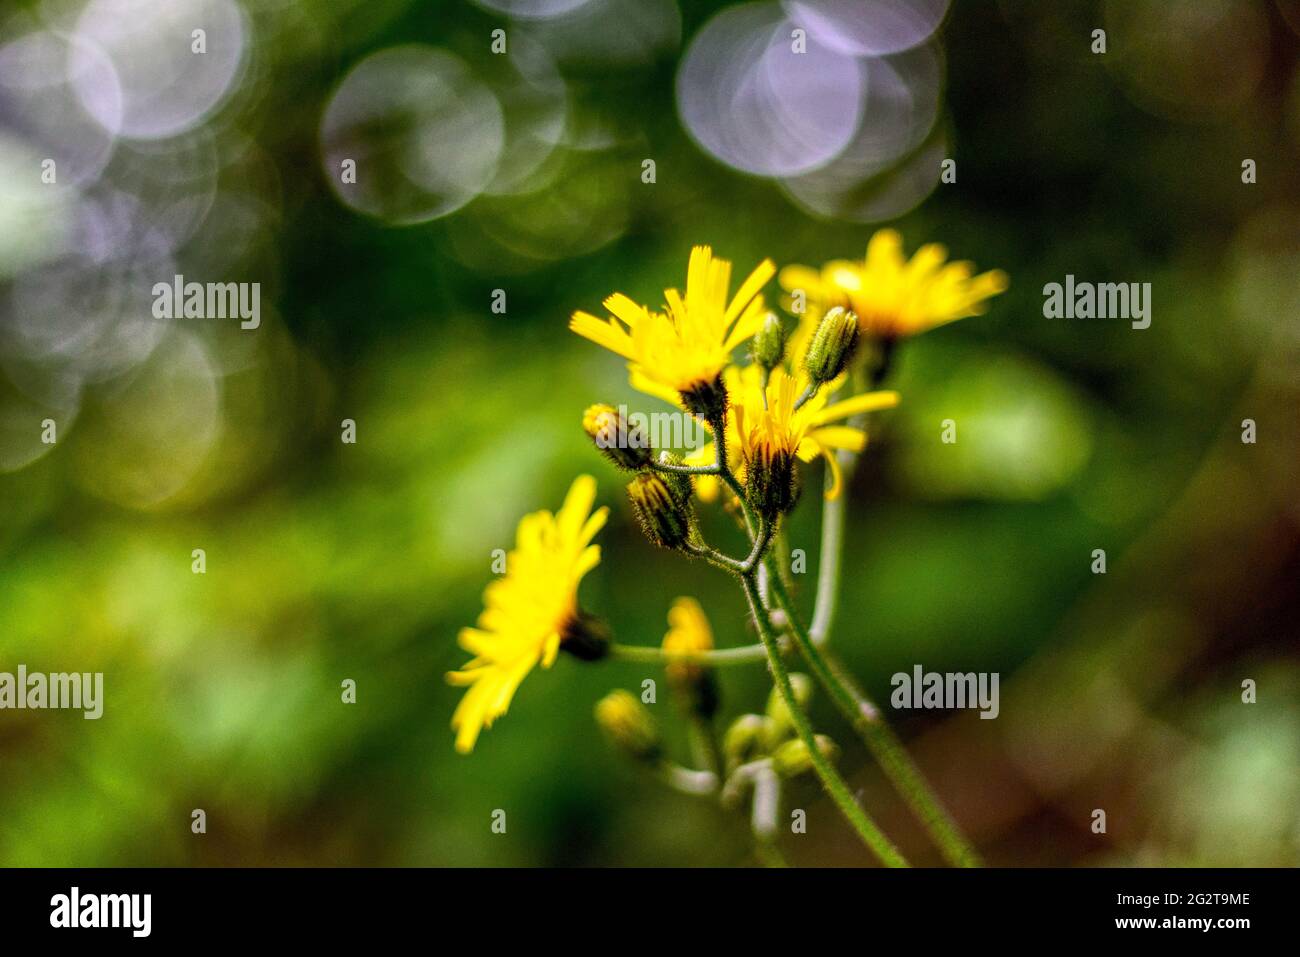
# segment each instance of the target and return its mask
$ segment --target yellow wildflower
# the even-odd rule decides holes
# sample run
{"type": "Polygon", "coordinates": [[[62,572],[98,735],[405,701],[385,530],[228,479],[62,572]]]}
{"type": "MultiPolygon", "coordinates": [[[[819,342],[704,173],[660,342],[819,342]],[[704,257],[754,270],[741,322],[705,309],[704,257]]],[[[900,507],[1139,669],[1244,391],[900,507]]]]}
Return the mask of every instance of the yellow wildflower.
{"type": "Polygon", "coordinates": [[[569,326],[574,332],[629,360],[630,368],[663,391],[677,393],[690,411],[705,414],[722,408],[718,396],[720,374],[730,362],[732,351],[761,328],[765,315],[760,290],[776,272],[772,260],[761,261],[728,302],[732,263],[714,257],[709,246],[696,246],[690,253],[685,296],[674,289],[665,290],[666,311],[658,313],[638,304],[622,293],[615,293],[603,302],[612,316],[605,321],[583,311],[574,312],[569,326]]]}
{"type": "Polygon", "coordinates": [[[584,617],[577,604],[577,588],[583,576],[600,561],[600,548],[590,542],[606,521],[608,508],[592,509],[596,488],[595,479],[584,474],[574,481],[558,513],[542,510],[525,516],[518,525],[516,547],[506,555],[506,574],[487,586],[477,628],[463,628],[458,643],[475,657],[460,670],[447,674],[448,683],[468,688],[453,715],[452,726],[456,733],[456,749],[462,753],[471,752],[482,728],[490,726],[495,718],[505,713],[519,684],[538,663],[549,669],[563,641],[581,639],[584,617]]]}
{"type": "MultiPolygon", "coordinates": [[[[825,497],[836,498],[841,492],[841,475],[834,451],[841,448],[860,453],[866,445],[867,435],[862,429],[842,424],[854,415],[896,407],[900,396],[894,391],[867,392],[828,404],[835,383],[822,388],[796,410],[794,405],[809,383],[803,374],[796,377],[779,368],[772,372],[765,390],[757,367],[748,367],[727,376],[733,399],[727,420],[727,444],[732,466],[743,480],[752,463],[768,464],[793,456],[806,463],[824,455],[833,479],[825,497]]],[[[686,457],[688,464],[704,464],[714,460],[712,443],[686,457]]],[[[696,480],[697,491],[706,498],[716,494],[716,485],[702,482],[703,476],[696,480]]]]}
{"type": "Polygon", "coordinates": [[[904,258],[901,235],[894,229],[881,229],[871,236],[864,261],[833,260],[819,270],[793,264],[781,270],[780,283],[786,291],[804,290],[808,306],[791,348],[797,358],[822,312],[838,305],[857,313],[861,332],[886,340],[915,335],[945,323],[984,312],[989,298],[1006,290],[1009,281],[1005,272],[996,269],[974,276],[972,263],[961,261],[944,264],[948,253],[942,245],[933,243],[922,246],[909,261],[904,258]]]}

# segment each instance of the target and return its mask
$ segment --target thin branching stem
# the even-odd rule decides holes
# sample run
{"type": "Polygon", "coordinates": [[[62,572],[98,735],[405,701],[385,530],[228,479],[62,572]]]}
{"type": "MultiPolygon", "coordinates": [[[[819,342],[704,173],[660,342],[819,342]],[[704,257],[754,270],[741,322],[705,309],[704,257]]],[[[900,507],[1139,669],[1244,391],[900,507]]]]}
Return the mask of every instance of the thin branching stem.
{"type": "MultiPolygon", "coordinates": [[[[815,604],[809,635],[814,645],[819,647],[826,641],[833,623],[837,603],[846,511],[845,502],[847,497],[842,488],[841,494],[824,502],[815,604]]],[[[851,476],[855,458],[851,453],[840,450],[836,453],[841,470],[841,481],[845,489],[851,476]]],[[[829,485],[832,480],[828,474],[826,481],[829,485]]]]}
{"type": "MultiPolygon", "coordinates": [[[[712,667],[723,667],[748,664],[765,661],[767,657],[766,648],[761,644],[703,651],[691,651],[669,652],[660,647],[618,644],[610,645],[610,656],[621,660],[662,665],[673,662],[694,663],[712,667]]],[[[783,647],[788,651],[792,646],[787,643],[783,647]]]]}
{"type": "Polygon", "coordinates": [[[711,464],[695,466],[668,462],[664,462],[652,459],[648,466],[653,470],[665,473],[695,476],[718,475],[719,470],[716,464],[711,464]]]}
{"type": "Polygon", "coordinates": [[[753,572],[739,577],[761,639],[768,652],[769,665],[778,691],[788,709],[797,734],[807,748],[813,768],[827,792],[862,840],[885,865],[892,867],[909,867],[906,860],[890,840],[869,817],[853,797],[846,783],[823,753],[818,745],[806,714],[797,700],[775,636],[761,603],[753,572]]]}
{"type": "Polygon", "coordinates": [[[798,410],[816,395],[820,386],[817,384],[809,384],[803,391],[797,399],[793,407],[794,412],[798,410]]]}
{"type": "Polygon", "coordinates": [[[771,542],[777,525],[777,521],[769,521],[760,517],[758,535],[755,537],[751,551],[738,570],[743,575],[759,569],[759,564],[766,553],[771,542]]]}
{"type": "Polygon", "coordinates": [[[710,417],[708,421],[714,436],[714,445],[716,457],[715,465],[719,476],[737,498],[744,515],[746,528],[751,539],[755,538],[757,529],[755,516],[747,500],[742,486],[728,463],[726,432],[726,415],[724,411],[722,414],[710,417]]]}
{"type": "Polygon", "coordinates": [[[683,549],[689,554],[703,559],[725,571],[733,573],[739,573],[745,569],[745,563],[724,554],[708,545],[698,542],[688,542],[683,545],[683,549]]]}
{"type": "Polygon", "coordinates": [[[832,700],[874,756],[895,788],[912,810],[947,860],[955,866],[979,866],[979,856],[962,833],[898,738],[885,722],[880,710],[867,696],[842,666],[816,647],[802,623],[787,591],[778,576],[771,576],[774,600],[786,613],[790,632],[814,675],[827,691],[832,700]]]}

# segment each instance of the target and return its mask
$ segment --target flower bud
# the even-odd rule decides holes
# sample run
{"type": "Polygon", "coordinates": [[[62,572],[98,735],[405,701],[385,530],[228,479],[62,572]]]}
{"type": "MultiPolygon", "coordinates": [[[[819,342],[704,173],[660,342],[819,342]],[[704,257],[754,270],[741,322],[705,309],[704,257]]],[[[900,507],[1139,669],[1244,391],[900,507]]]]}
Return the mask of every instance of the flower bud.
{"type": "MultiPolygon", "coordinates": [[[[783,777],[793,777],[805,773],[813,768],[812,758],[808,748],[802,739],[795,738],[786,742],[776,749],[772,756],[774,770],[783,777]]],[[[826,735],[815,735],[814,739],[821,755],[831,762],[837,760],[839,753],[838,746],[826,735]]]]}
{"type": "Polygon", "coordinates": [[[760,329],[753,337],[751,351],[753,361],[763,369],[770,371],[780,365],[784,357],[786,346],[786,332],[781,320],[774,312],[768,312],[760,329]]]}
{"type": "Polygon", "coordinates": [[[745,498],[765,518],[770,521],[792,510],[797,502],[800,489],[794,454],[783,449],[761,448],[746,461],[745,498]]]}
{"type": "Polygon", "coordinates": [[[652,452],[648,437],[642,428],[631,424],[623,413],[606,404],[597,404],[586,408],[583,417],[583,428],[601,453],[620,468],[637,472],[650,462],[652,452]]]}
{"type": "MultiPolygon", "coordinates": [[[[764,728],[764,743],[767,750],[771,750],[794,733],[794,721],[778,688],[773,688],[769,696],[766,712],[769,719],[764,728]]],[[[800,673],[791,673],[789,677],[794,693],[795,700],[800,708],[805,708],[811,699],[813,691],[813,683],[807,675],[800,673]]]]}
{"type": "MultiPolygon", "coordinates": [[[[717,681],[713,670],[700,662],[686,658],[670,657],[665,667],[666,678],[671,688],[685,704],[689,712],[703,718],[710,718],[716,713],[719,701],[717,681]]],[[[663,650],[671,655],[707,652],[714,647],[711,627],[702,609],[693,598],[684,597],[676,599],[668,615],[669,627],[662,644],[663,650]]]]}
{"type": "Polygon", "coordinates": [[[760,749],[760,740],[768,719],[756,714],[745,714],[736,719],[727,729],[723,737],[722,748],[728,772],[753,759],[760,749]]]}
{"type": "Polygon", "coordinates": [[[612,744],[638,760],[647,762],[657,760],[661,753],[659,732],[654,717],[641,701],[628,691],[620,689],[610,692],[595,705],[595,719],[612,744]]]}
{"type": "Polygon", "coordinates": [[[804,361],[807,374],[814,385],[820,385],[833,379],[842,373],[853,355],[859,339],[859,329],[857,317],[854,313],[837,306],[827,311],[820,321],[808,346],[804,361]]]}
{"type": "Polygon", "coordinates": [[[693,511],[689,501],[683,501],[671,486],[657,473],[643,472],[627,485],[628,496],[638,520],[645,534],[654,544],[671,549],[682,548],[691,538],[693,531],[693,511]]]}

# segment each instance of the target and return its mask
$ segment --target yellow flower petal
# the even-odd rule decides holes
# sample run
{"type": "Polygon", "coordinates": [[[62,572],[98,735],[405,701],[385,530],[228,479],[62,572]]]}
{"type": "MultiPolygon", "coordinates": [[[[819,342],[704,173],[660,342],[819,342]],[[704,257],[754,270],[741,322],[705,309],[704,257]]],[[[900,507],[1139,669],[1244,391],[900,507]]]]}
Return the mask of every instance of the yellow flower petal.
{"type": "Polygon", "coordinates": [[[734,319],[747,307],[763,287],[776,274],[776,267],[772,260],[764,259],[755,268],[739,288],[728,307],[724,319],[725,323],[729,323],[734,319]]]}
{"type": "Polygon", "coordinates": [[[836,402],[817,411],[811,418],[812,424],[817,425],[841,420],[860,414],[896,407],[901,399],[896,391],[878,391],[861,394],[848,399],[836,402]]]}
{"type": "Polygon", "coordinates": [[[446,674],[449,684],[467,688],[452,717],[458,752],[471,752],[482,729],[506,712],[518,686],[535,666],[550,667],[557,656],[566,628],[577,613],[577,588],[583,576],[600,561],[600,548],[590,542],[607,520],[607,508],[592,510],[596,491],[594,478],[584,475],[574,480],[558,513],[541,510],[523,517],[516,532],[516,546],[506,557],[506,574],[490,583],[484,591],[484,607],[476,628],[461,629],[458,643],[475,657],[459,670],[446,674]]]}
{"type": "Polygon", "coordinates": [[[867,435],[862,430],[846,426],[831,426],[816,429],[810,434],[810,438],[817,444],[825,448],[843,449],[855,452],[861,452],[867,444],[867,435]]]}
{"type": "MultiPolygon", "coordinates": [[[[924,244],[909,261],[904,258],[902,238],[894,229],[881,229],[871,237],[863,261],[834,260],[825,264],[816,282],[805,267],[789,267],[780,274],[783,287],[807,289],[810,299],[805,319],[818,317],[833,305],[853,309],[865,334],[887,339],[918,334],[931,328],[986,311],[988,299],[1007,289],[1007,275],[997,269],[973,278],[974,265],[964,261],[946,263],[947,249],[939,243],[924,244]]],[[[808,334],[802,322],[792,341],[792,353],[798,356],[808,334]]]]}
{"type": "Polygon", "coordinates": [[[575,313],[570,325],[573,331],[631,361],[633,375],[658,387],[656,394],[691,392],[712,382],[730,363],[732,350],[755,332],[762,322],[763,302],[759,290],[776,272],[771,260],[760,262],[728,301],[732,263],[715,257],[708,246],[696,246],[690,251],[685,296],[673,289],[665,290],[666,312],[651,311],[619,292],[608,297],[604,304],[615,318],[605,324],[583,312],[575,313]]]}
{"type": "Polygon", "coordinates": [[[578,311],[573,314],[570,323],[571,330],[605,348],[629,359],[635,358],[631,337],[613,320],[603,321],[586,312],[578,311]]]}
{"type": "Polygon", "coordinates": [[[841,469],[834,451],[827,450],[824,454],[825,461],[831,477],[830,487],[825,491],[825,500],[834,500],[841,494],[843,485],[841,469]]]}

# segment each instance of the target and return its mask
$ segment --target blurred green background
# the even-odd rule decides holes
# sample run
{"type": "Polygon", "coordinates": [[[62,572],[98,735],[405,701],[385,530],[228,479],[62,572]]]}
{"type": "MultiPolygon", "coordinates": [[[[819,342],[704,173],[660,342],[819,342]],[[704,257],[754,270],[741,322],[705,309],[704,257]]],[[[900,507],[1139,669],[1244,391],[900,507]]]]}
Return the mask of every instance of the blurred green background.
{"type": "MultiPolygon", "coordinates": [[[[710,154],[683,124],[685,52],[726,3],[570,3],[556,17],[509,17],[530,5],[361,0],[187,2],[123,40],[102,24],[117,0],[15,5],[0,17],[0,671],[104,671],[106,706],[99,722],[70,711],[0,711],[0,863],[11,865],[753,865],[747,821],[648,780],[604,744],[590,713],[602,693],[660,675],[641,665],[566,660],[531,677],[470,758],[454,754],[448,722],[459,693],[442,676],[465,661],[454,635],[477,616],[494,549],[510,547],[521,514],[558,504],[575,474],[591,472],[613,514],[581,599],[628,643],[659,644],[674,597],[698,596],[722,645],[748,643],[740,594],[722,575],[650,548],[629,516],[617,474],[589,448],[578,419],[593,400],[660,409],[628,388],[622,362],[566,331],[567,316],[618,289],[650,305],[683,279],[689,246],[707,242],[745,274],[764,255],[782,264],[859,257],[881,223],[1012,277],[988,312],[906,343],[889,384],[903,394],[854,479],[836,649],[880,700],[896,670],[1001,671],[1000,719],[934,712],[893,717],[902,736],[991,864],[1293,865],[1300,861],[1300,674],[1297,659],[1297,392],[1300,387],[1300,13],[1295,2],[955,3],[927,44],[938,108],[909,112],[907,143],[831,205],[710,154]],[[178,271],[190,279],[261,282],[261,328],[220,321],[150,322],[147,290],[178,271]],[[1043,318],[1042,287],[1065,278],[1152,283],[1153,324],[1043,318]],[[448,54],[428,73],[399,61],[371,87],[347,79],[368,56],[408,43],[448,54]],[[190,38],[192,22],[209,23],[204,74],[154,58],[103,59],[190,38]],[[344,100],[374,119],[335,135],[328,108],[344,100]],[[473,182],[475,156],[518,171],[514,181],[473,182]],[[337,156],[362,149],[357,190],[337,183],[337,156]],[[420,112],[437,94],[501,109],[420,112]],[[39,159],[65,150],[68,174],[40,185],[39,159]],[[941,156],[957,159],[956,184],[927,173],[941,156]],[[957,445],[938,443],[943,418],[960,422],[957,445]],[[57,444],[40,444],[42,419],[58,422],[57,444]],[[207,834],[190,833],[191,809],[207,811],[207,834]],[[1090,574],[1094,548],[1108,552],[1107,575],[1090,574]],[[1090,832],[1093,808],[1107,810],[1108,834],[1090,832]],[[522,86],[506,63],[530,50],[522,86]],[[1258,682],[1258,704],[1240,702],[1245,678],[1258,682]],[[356,705],[340,702],[340,682],[357,681],[356,705]],[[207,574],[191,574],[193,548],[206,550],[207,574]],[[1095,28],[1107,29],[1107,53],[1089,51],[1095,28]],[[505,836],[489,829],[496,808],[508,812],[505,836]],[[357,444],[340,442],[340,421],[351,418],[357,444]],[[1244,418],[1257,423],[1257,443],[1240,441],[1244,418]],[[1244,158],[1257,162],[1258,182],[1242,183],[1244,158]],[[384,151],[393,136],[421,157],[384,151]],[[498,27],[510,52],[490,51],[498,27]]],[[[840,767],[873,813],[919,863],[939,861],[824,696],[813,718],[844,747],[840,767]]],[[[786,792],[785,805],[809,810],[809,833],[781,840],[794,864],[865,865],[869,859],[810,779],[786,792]]],[[[724,716],[760,710],[769,684],[761,669],[723,672],[724,716]]],[[[811,560],[799,600],[811,608],[820,508],[808,495],[789,529],[811,560]]],[[[823,135],[815,122],[770,136],[823,135]]],[[[672,742],[685,742],[662,697],[672,742]]],[[[865,109],[864,131],[889,121],[865,109]]]]}

